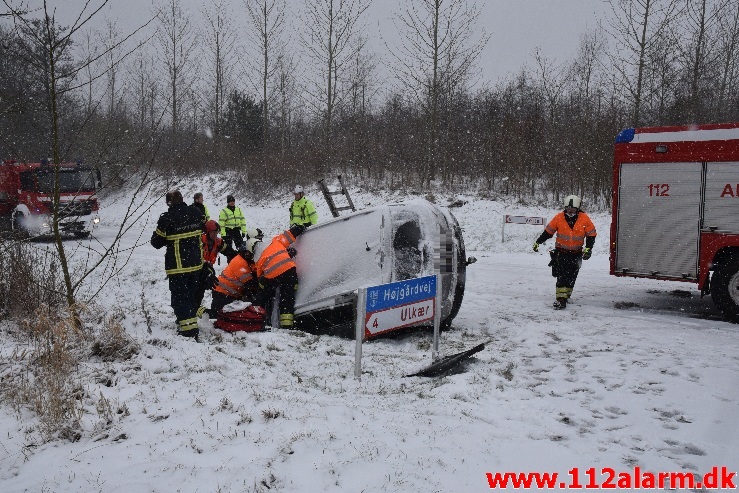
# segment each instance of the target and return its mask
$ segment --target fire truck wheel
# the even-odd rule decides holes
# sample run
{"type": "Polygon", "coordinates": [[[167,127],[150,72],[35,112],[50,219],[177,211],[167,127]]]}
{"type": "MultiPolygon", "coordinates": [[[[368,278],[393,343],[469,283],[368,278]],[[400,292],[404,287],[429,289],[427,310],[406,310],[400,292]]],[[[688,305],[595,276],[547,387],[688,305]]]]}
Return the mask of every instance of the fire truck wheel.
{"type": "Polygon", "coordinates": [[[714,303],[723,313],[726,318],[736,323],[739,323],[739,257],[731,257],[717,268],[712,277],[711,282],[711,292],[714,303]]]}

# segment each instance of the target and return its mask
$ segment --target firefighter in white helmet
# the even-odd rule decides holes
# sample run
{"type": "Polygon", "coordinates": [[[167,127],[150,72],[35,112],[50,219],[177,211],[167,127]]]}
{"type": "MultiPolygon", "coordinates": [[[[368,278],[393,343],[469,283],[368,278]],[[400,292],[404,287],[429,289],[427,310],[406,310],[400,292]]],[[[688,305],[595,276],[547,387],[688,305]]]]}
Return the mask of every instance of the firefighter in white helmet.
{"type": "Polygon", "coordinates": [[[596,229],[588,215],[581,210],[581,199],[575,195],[570,195],[564,198],[564,210],[556,215],[548,224],[533,246],[533,251],[538,252],[539,246],[557,233],[555,249],[550,252],[551,258],[552,275],[557,278],[556,287],[556,299],[552,306],[556,309],[564,309],[571,295],[583,260],[589,260],[597,233],[596,229]]]}
{"type": "Polygon", "coordinates": [[[293,188],[294,200],[289,208],[290,212],[290,226],[296,225],[300,225],[306,228],[317,223],[318,217],[313,203],[304,195],[304,191],[302,185],[298,185],[293,188]]]}

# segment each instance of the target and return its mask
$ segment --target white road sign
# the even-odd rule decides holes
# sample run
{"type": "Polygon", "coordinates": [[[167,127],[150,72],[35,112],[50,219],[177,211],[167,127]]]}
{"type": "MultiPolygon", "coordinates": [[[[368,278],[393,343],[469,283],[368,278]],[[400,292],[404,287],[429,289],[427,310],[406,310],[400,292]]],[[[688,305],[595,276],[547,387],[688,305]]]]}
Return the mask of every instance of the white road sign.
{"type": "Polygon", "coordinates": [[[405,305],[393,307],[385,310],[367,313],[365,327],[370,334],[375,335],[379,333],[433,319],[434,313],[435,300],[432,298],[405,305]]]}
{"type": "Polygon", "coordinates": [[[517,215],[505,215],[505,223],[514,224],[521,224],[540,225],[544,225],[544,217],[515,216],[517,215]]]}

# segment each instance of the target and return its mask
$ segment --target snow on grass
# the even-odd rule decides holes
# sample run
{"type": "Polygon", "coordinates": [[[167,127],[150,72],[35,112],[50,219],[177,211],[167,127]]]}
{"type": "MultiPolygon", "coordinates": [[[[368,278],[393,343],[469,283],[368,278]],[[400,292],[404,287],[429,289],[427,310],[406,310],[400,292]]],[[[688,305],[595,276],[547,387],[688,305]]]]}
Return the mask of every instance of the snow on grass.
{"type": "MultiPolygon", "coordinates": [[[[502,214],[541,216],[549,220],[556,210],[466,198],[466,204],[451,210],[463,226],[468,252],[480,260],[469,268],[464,302],[452,329],[441,336],[442,354],[451,354],[485,341],[487,347],[455,372],[437,378],[403,377],[429,364],[431,333],[422,331],[365,343],[362,380],[353,379],[354,341],[293,331],[228,334],[213,328],[209,320],[201,320],[202,344],[176,336],[161,252],[145,245],[135,250],[131,262],[94,302],[99,311],[124,310],[123,327],[142,346],[138,355],[125,362],[84,361],[83,432],[80,441],[41,442],[32,414],[0,405],[0,481],[3,491],[143,491],[162,492],[311,491],[343,492],[490,491],[485,472],[550,471],[565,475],[571,468],[608,467],[625,472],[638,465],[645,470],[707,472],[715,465],[737,470],[739,453],[739,339],[737,326],[722,321],[708,299],[701,299],[694,285],[615,277],[608,275],[608,214],[592,214],[599,233],[592,259],[584,263],[571,303],[565,311],[553,311],[554,281],[547,268],[548,254],[530,252],[541,226],[506,225],[506,242],[501,243],[502,214]],[[104,399],[113,415],[100,407],[104,399]]],[[[262,228],[268,237],[285,228],[290,195],[250,208],[248,197],[236,195],[250,225],[262,228]]],[[[0,379],[12,366],[15,340],[6,321],[0,328],[0,379]]],[[[359,206],[378,205],[401,197],[352,193],[359,206]]],[[[123,200],[105,203],[102,217],[120,217],[123,200]]],[[[147,240],[164,205],[161,200],[146,224],[142,239],[147,240]]],[[[308,192],[324,221],[330,214],[314,189],[308,192]]],[[[212,216],[218,213],[214,192],[203,190],[212,216]]],[[[98,234],[103,240],[113,233],[107,224],[98,234]]],[[[458,198],[436,198],[443,205],[458,198]]]]}

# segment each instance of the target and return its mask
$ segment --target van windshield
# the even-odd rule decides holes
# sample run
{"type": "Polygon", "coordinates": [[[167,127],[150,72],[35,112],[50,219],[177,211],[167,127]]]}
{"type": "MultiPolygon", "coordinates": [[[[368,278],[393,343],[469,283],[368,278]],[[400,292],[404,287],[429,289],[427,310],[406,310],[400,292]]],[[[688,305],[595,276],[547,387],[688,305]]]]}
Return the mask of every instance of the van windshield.
{"type": "Polygon", "coordinates": [[[422,237],[418,215],[409,211],[405,211],[393,215],[393,228],[394,232],[393,241],[393,245],[395,260],[394,270],[395,270],[394,280],[403,280],[415,278],[421,274],[423,265],[423,259],[420,246],[422,237]]]}
{"type": "MultiPolygon", "coordinates": [[[[68,193],[91,192],[95,192],[95,177],[93,171],[87,167],[80,169],[59,169],[59,188],[61,193],[68,193]]],[[[49,194],[54,192],[54,169],[40,170],[29,171],[21,173],[21,185],[23,190],[49,194]]]]}

